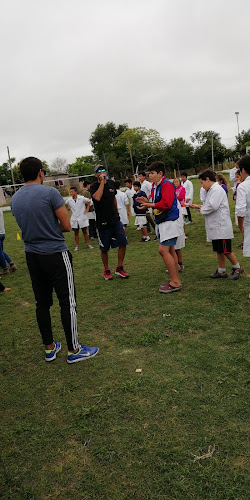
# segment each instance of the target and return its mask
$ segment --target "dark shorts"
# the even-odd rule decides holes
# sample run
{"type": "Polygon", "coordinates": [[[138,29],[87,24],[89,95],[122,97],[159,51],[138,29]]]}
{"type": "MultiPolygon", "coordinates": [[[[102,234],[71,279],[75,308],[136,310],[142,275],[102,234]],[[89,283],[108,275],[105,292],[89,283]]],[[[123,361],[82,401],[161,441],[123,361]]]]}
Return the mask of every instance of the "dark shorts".
{"type": "Polygon", "coordinates": [[[105,228],[97,229],[97,233],[99,242],[100,250],[103,252],[107,252],[110,248],[115,248],[127,245],[127,240],[126,236],[122,222],[119,219],[114,225],[106,226],[105,228]]]}
{"type": "Polygon", "coordinates": [[[212,240],[212,244],[213,250],[214,251],[220,254],[228,254],[232,253],[232,244],[231,239],[220,239],[216,240],[212,240]]]}

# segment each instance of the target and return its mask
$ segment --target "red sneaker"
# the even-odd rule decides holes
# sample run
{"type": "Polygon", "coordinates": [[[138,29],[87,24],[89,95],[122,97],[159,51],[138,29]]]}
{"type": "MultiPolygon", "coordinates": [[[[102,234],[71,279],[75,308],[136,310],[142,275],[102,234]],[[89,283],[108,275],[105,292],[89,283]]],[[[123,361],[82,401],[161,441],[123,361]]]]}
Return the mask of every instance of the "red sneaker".
{"type": "Polygon", "coordinates": [[[115,274],[123,278],[129,278],[129,274],[124,270],[123,266],[117,266],[116,269],[115,274]]]}
{"type": "Polygon", "coordinates": [[[107,280],[111,280],[113,279],[110,269],[106,269],[108,270],[104,270],[104,279],[107,280]]]}

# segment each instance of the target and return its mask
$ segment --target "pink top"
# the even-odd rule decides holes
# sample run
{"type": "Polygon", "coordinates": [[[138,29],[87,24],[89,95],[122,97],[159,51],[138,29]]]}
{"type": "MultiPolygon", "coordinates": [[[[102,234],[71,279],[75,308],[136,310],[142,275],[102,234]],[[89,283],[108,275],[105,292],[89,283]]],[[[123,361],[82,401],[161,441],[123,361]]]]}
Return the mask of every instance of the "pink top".
{"type": "Polygon", "coordinates": [[[185,200],[185,188],[182,186],[178,186],[180,187],[176,188],[176,195],[179,202],[184,202],[185,200]]]}

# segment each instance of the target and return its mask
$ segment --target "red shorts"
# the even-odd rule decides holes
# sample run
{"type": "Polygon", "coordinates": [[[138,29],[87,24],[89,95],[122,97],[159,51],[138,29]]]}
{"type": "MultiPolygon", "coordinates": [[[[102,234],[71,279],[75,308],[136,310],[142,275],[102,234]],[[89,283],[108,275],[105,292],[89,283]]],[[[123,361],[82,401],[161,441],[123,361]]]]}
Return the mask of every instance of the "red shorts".
{"type": "Polygon", "coordinates": [[[220,239],[216,240],[212,240],[212,244],[213,250],[214,251],[220,254],[228,254],[232,253],[232,244],[231,239],[220,239]]]}

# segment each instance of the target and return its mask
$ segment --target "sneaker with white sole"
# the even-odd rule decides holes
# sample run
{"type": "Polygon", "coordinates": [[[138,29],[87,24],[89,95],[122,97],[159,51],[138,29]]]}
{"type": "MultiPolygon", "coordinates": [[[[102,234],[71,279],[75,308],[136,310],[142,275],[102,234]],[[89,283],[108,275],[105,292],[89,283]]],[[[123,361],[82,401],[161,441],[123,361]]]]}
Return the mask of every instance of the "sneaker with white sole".
{"type": "Polygon", "coordinates": [[[93,246],[91,244],[87,244],[89,245],[86,245],[88,249],[93,249],[93,246]]]}
{"type": "Polygon", "coordinates": [[[214,279],[226,278],[228,277],[227,272],[219,272],[217,268],[216,271],[209,276],[214,279]]]}
{"type": "Polygon", "coordinates": [[[74,249],[74,251],[78,251],[79,249],[79,247],[77,245],[74,249]]]}
{"type": "Polygon", "coordinates": [[[129,278],[129,274],[124,270],[123,266],[117,266],[116,269],[115,274],[123,278],[129,278]]]}
{"type": "Polygon", "coordinates": [[[87,347],[83,345],[80,345],[79,348],[78,352],[74,353],[68,352],[68,355],[67,362],[70,364],[78,362],[85,360],[87,360],[93,357],[97,354],[99,350],[98,347],[87,347]]]}
{"type": "Polygon", "coordinates": [[[244,270],[242,267],[238,268],[239,269],[232,268],[231,274],[228,278],[231,280],[238,280],[241,274],[243,274],[244,270]]]}
{"type": "Polygon", "coordinates": [[[56,359],[57,354],[61,349],[61,343],[57,342],[54,342],[55,347],[51,350],[45,350],[45,361],[49,362],[54,360],[55,359],[56,359]]]}
{"type": "Polygon", "coordinates": [[[113,279],[110,269],[105,269],[104,272],[104,279],[107,280],[111,280],[113,279]]]}

